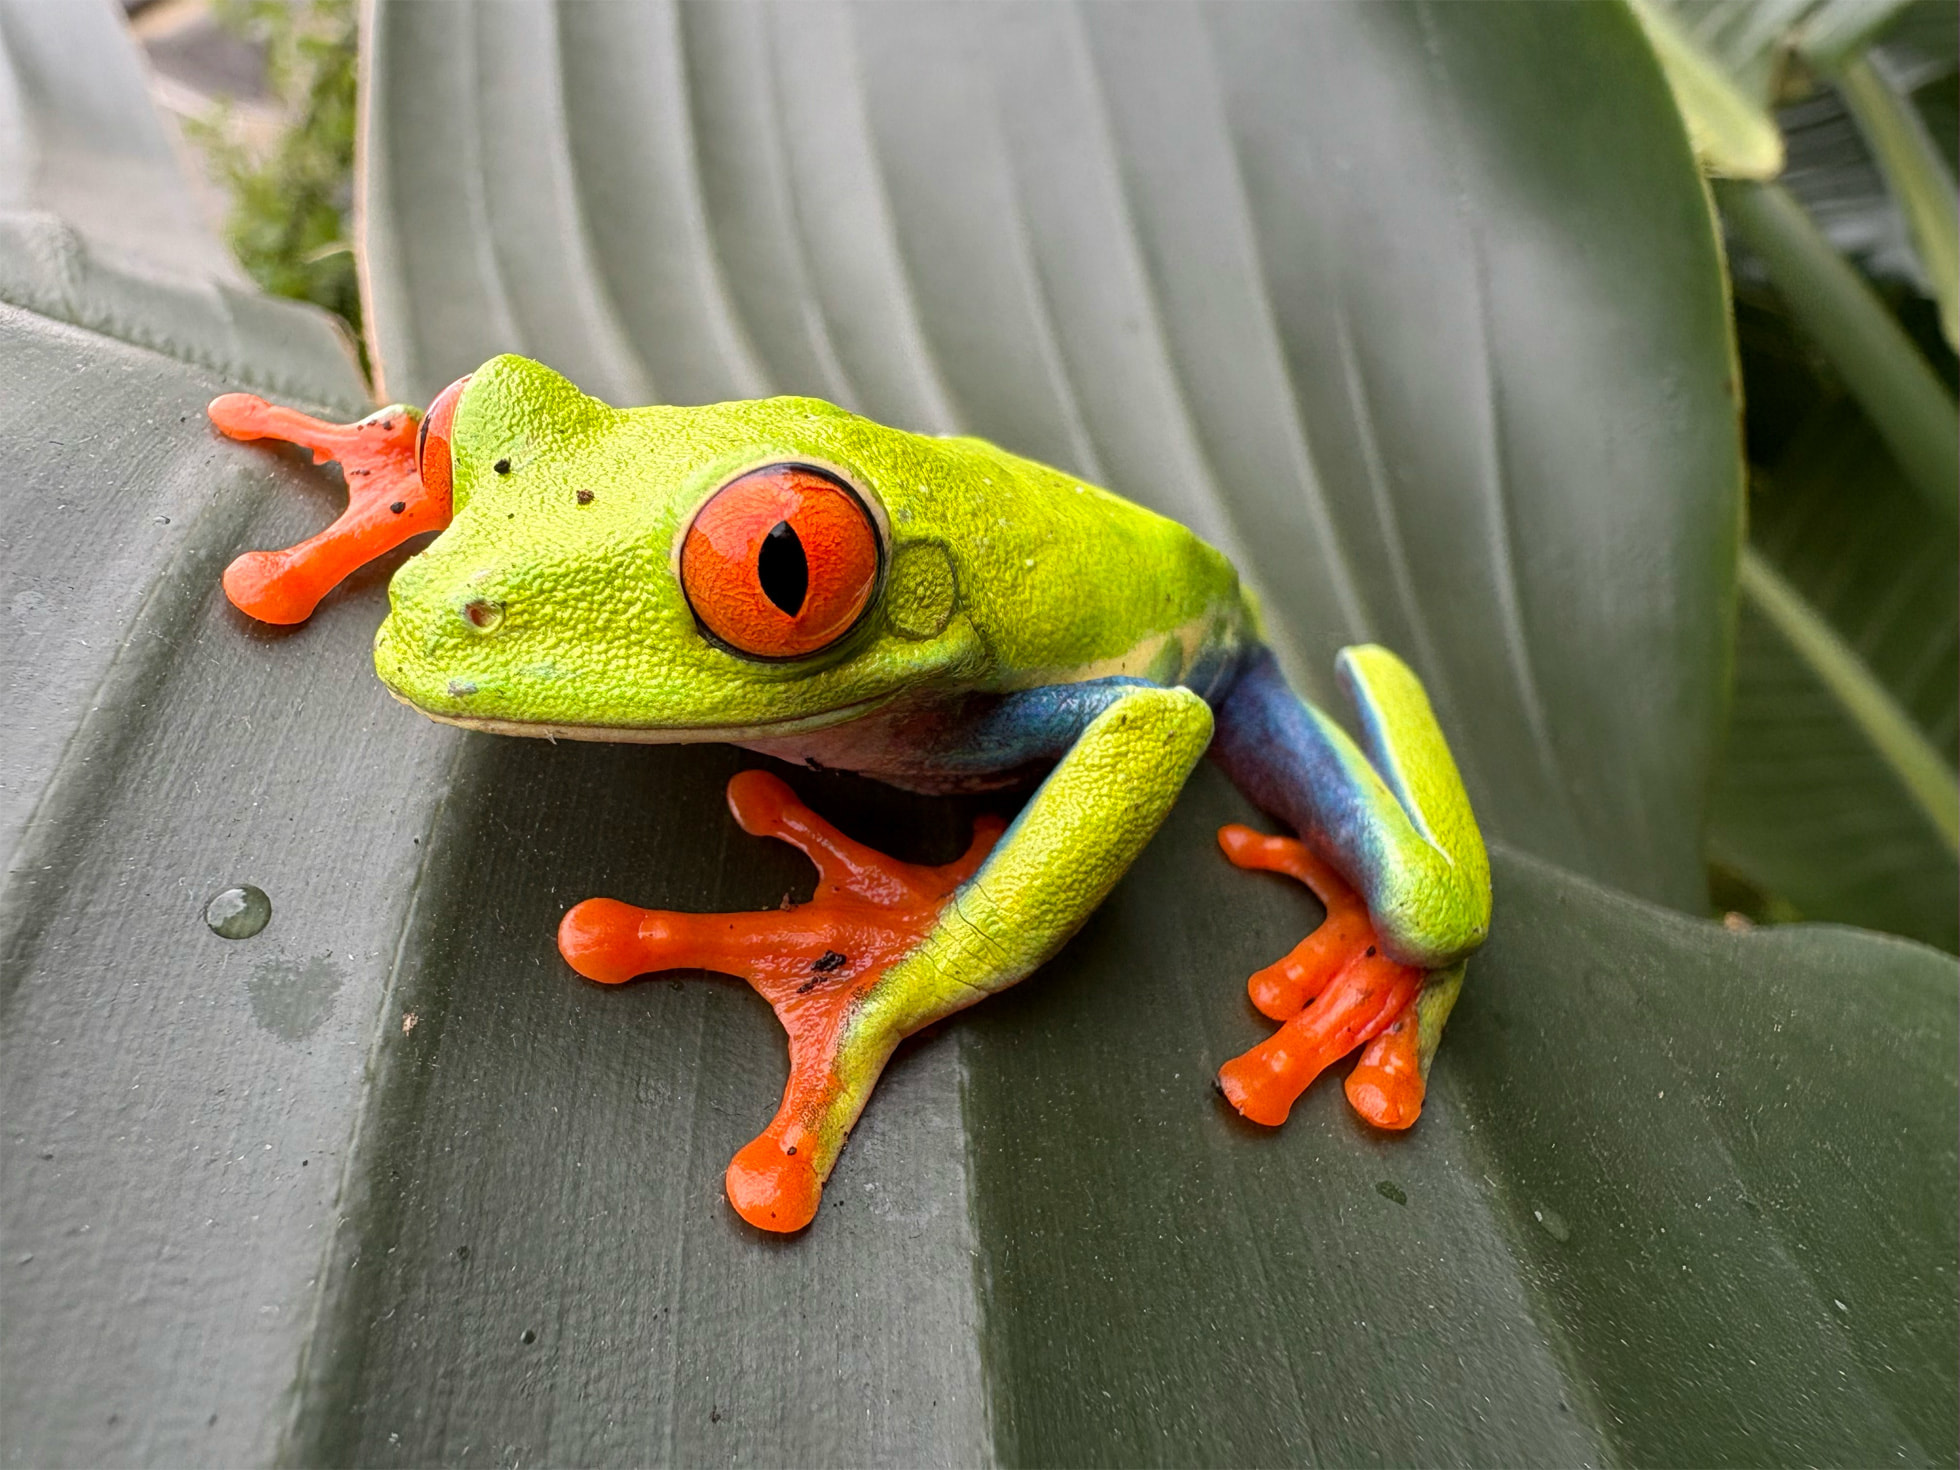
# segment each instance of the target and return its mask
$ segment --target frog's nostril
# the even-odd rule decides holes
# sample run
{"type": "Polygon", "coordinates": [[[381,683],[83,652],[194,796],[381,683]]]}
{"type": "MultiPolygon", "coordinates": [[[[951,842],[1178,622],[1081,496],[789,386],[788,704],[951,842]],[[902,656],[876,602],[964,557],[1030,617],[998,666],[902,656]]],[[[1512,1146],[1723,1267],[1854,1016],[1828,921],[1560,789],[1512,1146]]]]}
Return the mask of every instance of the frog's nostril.
{"type": "Polygon", "coordinates": [[[504,608],[500,603],[478,599],[466,603],[462,610],[462,616],[472,629],[484,633],[494,632],[504,619],[504,608]]]}

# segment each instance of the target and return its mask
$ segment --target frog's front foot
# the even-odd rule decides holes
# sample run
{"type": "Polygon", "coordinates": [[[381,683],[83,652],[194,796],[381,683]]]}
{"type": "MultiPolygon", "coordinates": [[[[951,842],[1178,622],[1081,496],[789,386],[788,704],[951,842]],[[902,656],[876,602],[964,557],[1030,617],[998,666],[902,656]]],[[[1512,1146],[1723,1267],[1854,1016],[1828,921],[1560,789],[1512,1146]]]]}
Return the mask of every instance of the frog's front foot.
{"type": "Polygon", "coordinates": [[[782,780],[761,770],[737,774],[728,786],[728,803],[743,830],[789,842],[812,860],[821,877],[812,901],[782,910],[726,914],[694,914],[644,909],[603,897],[579,903],[561,921],[558,946],[567,962],[584,977],[617,984],[652,971],[701,968],[741,976],[772,1005],[788,1036],[791,1069],[780,1107],[765,1131],[735,1154],[726,1173],[727,1196],[744,1219],[760,1229],[787,1233],[806,1226],[816,1214],[822,1187],[884,1064],[902,1035],[886,1017],[918,1011],[880,993],[890,971],[932,932],[955,889],[978,869],[1004,827],[996,817],[981,818],[967,853],[949,865],[930,867],[899,862],[849,839],[803,804],[782,780]]]}
{"type": "Polygon", "coordinates": [[[221,395],[206,408],[214,427],[231,439],[284,441],[312,451],[316,465],[336,461],[342,466],[348,493],[348,505],[328,529],[286,549],[244,552],[229,565],[222,579],[227,598],[241,611],[260,621],[287,626],[306,621],[326,594],[357,569],[418,534],[445,529],[452,515],[448,430],[463,383],[459,381],[437,399],[426,416],[408,405],[393,405],[354,423],[336,425],[240,392],[221,395]]]}
{"type": "Polygon", "coordinates": [[[1418,1001],[1424,990],[1425,971],[1390,960],[1383,951],[1364,903],[1333,869],[1295,838],[1264,835],[1233,824],[1220,830],[1219,843],[1235,866],[1284,873],[1308,885],[1328,909],[1324,922],[1286,957],[1252,976],[1247,987],[1255,1008],[1283,1025],[1272,1037],[1221,1067],[1218,1080],[1227,1099],[1248,1120],[1274,1126],[1284,1122],[1295,1099],[1330,1065],[1359,1046],[1367,1047],[1345,1085],[1349,1102],[1366,1121],[1386,1129],[1405,1129],[1418,1118],[1424,1095],[1418,1001]]]}

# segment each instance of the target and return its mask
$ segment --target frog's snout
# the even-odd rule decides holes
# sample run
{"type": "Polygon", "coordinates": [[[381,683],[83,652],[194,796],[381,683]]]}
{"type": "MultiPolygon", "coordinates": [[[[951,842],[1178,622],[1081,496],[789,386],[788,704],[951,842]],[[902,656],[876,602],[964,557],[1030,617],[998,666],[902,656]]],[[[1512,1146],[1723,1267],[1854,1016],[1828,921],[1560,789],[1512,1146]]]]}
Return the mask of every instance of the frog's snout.
{"type": "Polygon", "coordinates": [[[502,688],[500,643],[520,622],[511,615],[506,579],[499,568],[480,568],[460,578],[438,575],[440,569],[411,563],[400,570],[391,586],[391,611],[375,635],[374,656],[377,673],[391,692],[430,713],[453,714],[481,707],[494,689],[502,688]]]}

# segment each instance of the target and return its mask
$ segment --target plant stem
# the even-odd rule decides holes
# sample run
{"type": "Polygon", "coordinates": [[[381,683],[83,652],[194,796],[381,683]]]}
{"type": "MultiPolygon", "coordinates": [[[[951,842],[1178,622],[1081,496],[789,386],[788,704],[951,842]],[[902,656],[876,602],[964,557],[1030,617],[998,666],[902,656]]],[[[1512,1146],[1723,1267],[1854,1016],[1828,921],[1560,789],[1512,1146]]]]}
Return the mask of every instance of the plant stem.
{"type": "Polygon", "coordinates": [[[1817,676],[1891,769],[1950,850],[1960,852],[1960,780],[1906,712],[1826,619],[1754,547],[1744,546],[1739,567],[1739,585],[1744,596],[1763,613],[1817,676]]]}
{"type": "Polygon", "coordinates": [[[1950,344],[1960,345],[1960,230],[1955,185],[1923,121],[1908,100],[1901,96],[1867,57],[1862,56],[1846,66],[1834,80],[1906,215],[1914,245],[1939,306],[1941,326],[1950,344]]]}
{"type": "Polygon", "coordinates": [[[1833,249],[1788,191],[1772,183],[1720,180],[1713,184],[1725,218],[1764,263],[1795,318],[1816,341],[1884,440],[1914,489],[1950,522],[1960,518],[1960,418],[1953,398],[1871,288],[1833,249]]]}

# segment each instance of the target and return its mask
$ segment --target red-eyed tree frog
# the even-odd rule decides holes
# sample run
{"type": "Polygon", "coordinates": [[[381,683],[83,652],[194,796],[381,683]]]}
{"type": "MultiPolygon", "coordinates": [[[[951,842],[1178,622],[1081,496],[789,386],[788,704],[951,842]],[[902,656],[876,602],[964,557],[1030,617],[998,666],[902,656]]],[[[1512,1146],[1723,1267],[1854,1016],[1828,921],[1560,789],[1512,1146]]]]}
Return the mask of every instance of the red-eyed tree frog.
{"type": "Polygon", "coordinates": [[[1442,1027],[1491,915],[1488,858],[1456,767],[1417,677],[1383,647],[1349,647],[1337,668],[1360,713],[1361,742],[1292,693],[1262,639],[1256,606],[1227,558],[1181,526],[1094,486],[976,439],[902,433],[807,397],[616,410],[539,364],[506,354],[444,391],[424,414],[397,404],[353,425],[330,425],[242,394],[216,399],[209,414],[231,438],[288,440],[344,467],[350,506],[329,530],[293,549],[244,554],[225,573],[225,591],[244,613],[274,623],[300,622],[347,572],[422,531],[442,532],[394,575],[374,662],[389,691],[435,720],[499,733],[615,741],[724,743],[932,793],[1033,785],[1013,823],[981,822],[964,857],[940,868],[900,863],[843,836],[762,769],[736,775],[727,794],[737,823],[800,848],[821,875],[813,901],[784,911],[694,916],[593,897],[565,913],[557,944],[577,973],[608,985],[660,970],[699,968],[742,976],[770,1002],[789,1036],[790,1076],[776,1117],[727,1167],[727,1197],[752,1226],[785,1233],[808,1225],[848,1134],[900,1039],[1033,973],[1086,920],[1156,832],[1198,759],[1208,752],[1252,802],[1297,834],[1271,837],[1234,824],[1218,834],[1230,862],[1299,878],[1327,905],[1326,922],[1248,987],[1278,1032],[1219,1070],[1220,1089],[1245,1118],[1276,1126],[1323,1068],[1361,1047],[1345,1092],[1363,1118],[1390,1130],[1414,1123],[1442,1027]]]}

